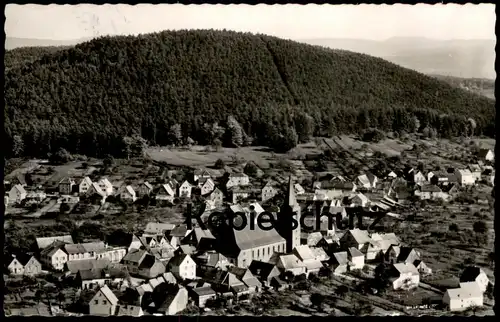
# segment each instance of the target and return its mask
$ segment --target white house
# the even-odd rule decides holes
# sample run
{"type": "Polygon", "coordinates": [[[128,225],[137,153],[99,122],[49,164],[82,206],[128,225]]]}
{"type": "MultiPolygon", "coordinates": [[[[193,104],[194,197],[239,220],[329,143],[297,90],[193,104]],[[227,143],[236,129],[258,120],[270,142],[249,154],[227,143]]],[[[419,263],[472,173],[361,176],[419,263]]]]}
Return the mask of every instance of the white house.
{"type": "Polygon", "coordinates": [[[271,182],[267,182],[265,186],[262,188],[261,197],[261,201],[263,202],[273,198],[274,197],[278,194],[278,190],[273,186],[271,182]]]}
{"type": "Polygon", "coordinates": [[[309,246],[305,245],[300,245],[302,246],[298,246],[293,249],[293,254],[295,254],[296,255],[298,259],[302,261],[306,267],[306,272],[307,274],[312,273],[317,274],[323,266],[323,265],[320,260],[318,260],[313,252],[309,246]]]}
{"type": "Polygon", "coordinates": [[[456,175],[459,183],[462,186],[471,186],[475,184],[476,180],[475,176],[472,173],[469,169],[460,169],[455,172],[456,175]]]}
{"type": "Polygon", "coordinates": [[[107,196],[109,196],[113,194],[113,186],[110,181],[106,178],[102,178],[102,179],[97,182],[99,183],[97,183],[102,192],[107,196]]]}
{"type": "Polygon", "coordinates": [[[153,186],[148,182],[146,181],[147,182],[143,182],[140,186],[139,184],[138,191],[138,196],[145,196],[150,195],[153,190],[153,186]]]}
{"type": "Polygon", "coordinates": [[[351,207],[358,206],[365,207],[369,204],[370,200],[364,195],[361,193],[356,193],[349,199],[349,203],[351,207]]]}
{"type": "Polygon", "coordinates": [[[354,270],[363,268],[365,264],[365,257],[363,253],[359,250],[353,247],[350,247],[347,252],[348,253],[349,265],[349,269],[354,270]]]}
{"type": "Polygon", "coordinates": [[[296,276],[303,274],[307,274],[307,268],[305,264],[294,254],[290,254],[288,255],[280,255],[276,265],[280,271],[289,272],[296,276]]]}
{"type": "Polygon", "coordinates": [[[234,186],[244,186],[249,184],[249,178],[246,174],[242,173],[234,173],[230,175],[229,174],[228,180],[226,184],[226,186],[228,189],[234,186]]]}
{"type": "Polygon", "coordinates": [[[300,195],[305,193],[305,189],[298,183],[297,182],[294,186],[295,193],[296,195],[300,195]]]}
{"type": "Polygon", "coordinates": [[[191,198],[191,194],[193,186],[187,181],[185,181],[180,185],[179,190],[179,196],[182,197],[187,198],[191,198]]]}
{"type": "Polygon", "coordinates": [[[165,200],[171,202],[174,200],[175,196],[175,191],[170,184],[164,184],[160,186],[156,194],[156,200],[165,200]]]}
{"type": "Polygon", "coordinates": [[[465,283],[460,283],[460,288],[448,289],[443,296],[443,303],[447,305],[450,311],[463,311],[469,308],[469,307],[478,306],[478,307],[483,306],[483,294],[479,286],[476,282],[469,282],[465,283]]]}
{"type": "Polygon", "coordinates": [[[118,299],[115,294],[111,291],[107,285],[102,286],[98,291],[93,297],[89,304],[89,314],[95,316],[107,316],[114,315],[115,313],[118,302],[118,299]]]}
{"type": "Polygon", "coordinates": [[[409,263],[397,263],[392,265],[392,273],[391,271],[392,279],[391,279],[393,286],[393,290],[404,289],[406,290],[411,289],[418,287],[420,280],[420,275],[418,270],[413,264],[409,263]]]}
{"type": "Polygon", "coordinates": [[[481,179],[482,170],[480,165],[478,164],[470,164],[468,167],[468,168],[472,174],[476,181],[480,181],[481,179]]]}
{"type": "Polygon", "coordinates": [[[169,271],[173,273],[176,277],[184,279],[196,279],[196,264],[194,260],[189,255],[185,254],[181,254],[174,257],[168,262],[167,267],[169,271]]]}
{"type": "Polygon", "coordinates": [[[135,202],[137,198],[136,193],[132,187],[133,186],[127,185],[122,190],[120,194],[120,199],[124,201],[131,202],[135,202]]]}
{"type": "Polygon", "coordinates": [[[194,171],[193,178],[195,182],[211,179],[211,175],[207,170],[201,169],[199,169],[194,171]]]}
{"type": "Polygon", "coordinates": [[[87,193],[92,185],[92,180],[87,176],[86,176],[79,182],[78,187],[79,194],[82,195],[87,194],[87,193]]]}
{"type": "Polygon", "coordinates": [[[494,154],[494,152],[488,149],[481,149],[478,154],[478,158],[481,160],[489,161],[493,161],[495,157],[494,154]]]}
{"type": "Polygon", "coordinates": [[[427,179],[423,173],[419,171],[415,172],[414,171],[413,178],[413,182],[420,185],[425,184],[427,181],[427,179]]]}
{"type": "Polygon", "coordinates": [[[490,281],[483,269],[482,269],[478,267],[470,266],[465,268],[460,277],[460,282],[464,283],[469,282],[476,282],[483,293],[485,292],[487,288],[490,281]]]}
{"type": "Polygon", "coordinates": [[[224,195],[222,191],[217,188],[215,188],[210,194],[208,197],[208,200],[212,201],[216,207],[222,205],[224,199],[224,195]]]}
{"type": "Polygon", "coordinates": [[[18,184],[14,186],[13,186],[9,192],[8,196],[9,198],[9,202],[12,203],[19,203],[23,201],[26,198],[27,194],[26,189],[25,191],[24,187],[19,184],[18,184]]]}
{"type": "Polygon", "coordinates": [[[200,185],[201,195],[204,196],[210,193],[215,189],[215,185],[214,181],[210,178],[207,178],[204,183],[200,185]]]}
{"type": "Polygon", "coordinates": [[[68,254],[63,251],[63,245],[60,243],[55,243],[42,250],[40,254],[40,259],[43,264],[52,269],[57,270],[63,270],[65,265],[68,260],[68,254]]]}
{"type": "Polygon", "coordinates": [[[369,189],[376,188],[376,186],[378,182],[378,178],[374,175],[370,173],[366,174],[364,174],[357,177],[356,184],[366,189],[369,189]]]}

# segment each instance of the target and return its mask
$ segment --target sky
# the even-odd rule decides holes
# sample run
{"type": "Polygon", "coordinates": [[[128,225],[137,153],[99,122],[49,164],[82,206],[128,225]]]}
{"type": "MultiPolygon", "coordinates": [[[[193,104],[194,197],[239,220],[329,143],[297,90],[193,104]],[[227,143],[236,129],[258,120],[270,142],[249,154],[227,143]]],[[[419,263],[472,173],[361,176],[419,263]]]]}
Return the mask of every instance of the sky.
{"type": "Polygon", "coordinates": [[[59,40],[72,40],[107,35],[127,35],[179,29],[223,29],[266,34],[288,39],[347,38],[382,40],[393,37],[423,37],[439,39],[495,39],[495,8],[494,4],[438,5],[312,5],[193,5],[167,4],[159,5],[143,4],[134,6],[128,5],[92,5],[88,4],[72,5],[21,5],[7,4],[5,11],[5,32],[7,37],[59,40]]]}

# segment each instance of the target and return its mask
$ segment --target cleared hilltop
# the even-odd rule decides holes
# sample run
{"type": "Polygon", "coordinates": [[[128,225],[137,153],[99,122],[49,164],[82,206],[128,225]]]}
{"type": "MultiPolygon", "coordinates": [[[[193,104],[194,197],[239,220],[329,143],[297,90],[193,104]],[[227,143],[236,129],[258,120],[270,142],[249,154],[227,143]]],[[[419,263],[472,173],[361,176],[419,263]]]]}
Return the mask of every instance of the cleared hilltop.
{"type": "Polygon", "coordinates": [[[5,90],[5,122],[8,145],[18,147],[20,138],[25,151],[38,155],[54,152],[62,147],[70,152],[99,156],[106,154],[119,155],[123,150],[123,137],[137,133],[153,144],[166,145],[188,137],[202,144],[215,144],[217,131],[223,144],[255,144],[273,146],[291,145],[312,135],[325,136],[343,133],[359,133],[371,126],[386,131],[417,131],[426,127],[435,128],[442,137],[462,135],[473,117],[475,125],[474,134],[495,135],[495,101],[452,86],[445,82],[368,55],[313,46],[273,37],[224,31],[200,31],[171,31],[138,36],[104,37],[61,50],[31,49],[38,53],[30,56],[30,49],[24,49],[24,56],[13,51],[6,55],[5,90]],[[209,127],[204,125],[218,122],[220,128],[209,127]]]}

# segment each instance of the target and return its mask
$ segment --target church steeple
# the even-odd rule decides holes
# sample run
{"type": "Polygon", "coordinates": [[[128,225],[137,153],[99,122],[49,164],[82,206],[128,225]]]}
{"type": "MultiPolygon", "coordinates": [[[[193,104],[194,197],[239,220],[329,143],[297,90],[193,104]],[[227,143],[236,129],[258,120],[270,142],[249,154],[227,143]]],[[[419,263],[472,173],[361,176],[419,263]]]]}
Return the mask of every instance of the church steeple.
{"type": "Polygon", "coordinates": [[[295,211],[299,206],[296,199],[295,190],[293,180],[291,175],[290,174],[289,179],[288,188],[286,200],[286,206],[290,207],[291,209],[295,211]]]}

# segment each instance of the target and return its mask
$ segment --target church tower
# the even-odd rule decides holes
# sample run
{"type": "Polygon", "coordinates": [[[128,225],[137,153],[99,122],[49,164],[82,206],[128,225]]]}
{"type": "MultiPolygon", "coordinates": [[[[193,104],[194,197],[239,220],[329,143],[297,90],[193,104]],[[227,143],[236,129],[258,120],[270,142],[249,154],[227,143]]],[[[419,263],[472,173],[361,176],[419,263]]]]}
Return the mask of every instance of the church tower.
{"type": "Polygon", "coordinates": [[[301,224],[300,226],[301,209],[296,199],[294,187],[291,175],[289,178],[288,189],[284,203],[279,217],[280,225],[281,226],[279,231],[281,236],[286,239],[286,253],[291,253],[295,247],[300,246],[301,236],[301,224]],[[294,230],[291,223],[296,220],[297,226],[294,230]]]}

